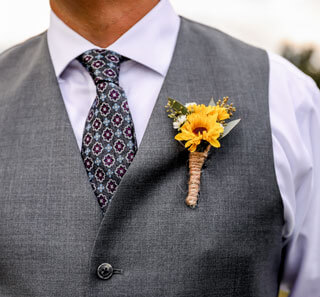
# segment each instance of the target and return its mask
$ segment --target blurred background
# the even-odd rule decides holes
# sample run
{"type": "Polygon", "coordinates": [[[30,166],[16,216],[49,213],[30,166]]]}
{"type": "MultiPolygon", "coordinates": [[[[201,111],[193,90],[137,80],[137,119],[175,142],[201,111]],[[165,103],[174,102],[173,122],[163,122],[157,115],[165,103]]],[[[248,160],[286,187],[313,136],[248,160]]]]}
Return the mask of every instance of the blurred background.
{"type": "MultiPolygon", "coordinates": [[[[225,0],[221,1],[215,0],[171,0],[172,5],[179,14],[202,23],[215,27],[239,39],[282,55],[308,74],[313,77],[320,88],[320,0],[225,0]]],[[[48,26],[49,12],[49,0],[1,0],[0,21],[0,53],[11,46],[45,30],[48,26]]]]}

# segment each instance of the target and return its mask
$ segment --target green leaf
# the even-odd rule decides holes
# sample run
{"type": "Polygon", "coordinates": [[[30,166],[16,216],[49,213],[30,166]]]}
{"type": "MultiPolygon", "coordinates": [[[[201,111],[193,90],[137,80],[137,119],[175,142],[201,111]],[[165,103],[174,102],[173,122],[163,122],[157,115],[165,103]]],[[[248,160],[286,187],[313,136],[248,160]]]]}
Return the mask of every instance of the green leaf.
{"type": "Polygon", "coordinates": [[[186,115],[188,113],[188,109],[182,104],[176,100],[171,98],[168,98],[168,103],[171,108],[178,113],[180,113],[184,115],[186,115]]]}
{"type": "Polygon", "coordinates": [[[231,131],[232,129],[236,127],[236,125],[238,125],[241,119],[237,119],[237,120],[230,121],[224,128],[224,131],[221,137],[219,138],[221,139],[228,135],[231,131]]]}
{"type": "Polygon", "coordinates": [[[215,106],[216,104],[213,98],[212,97],[208,105],[211,106],[215,106]]]}

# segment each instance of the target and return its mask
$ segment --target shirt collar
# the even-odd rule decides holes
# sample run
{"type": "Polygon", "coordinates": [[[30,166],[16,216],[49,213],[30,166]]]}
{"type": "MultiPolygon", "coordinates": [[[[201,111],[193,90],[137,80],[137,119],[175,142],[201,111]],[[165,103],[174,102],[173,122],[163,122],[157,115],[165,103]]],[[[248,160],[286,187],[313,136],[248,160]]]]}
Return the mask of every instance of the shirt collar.
{"type": "MultiPolygon", "coordinates": [[[[140,20],[117,40],[107,48],[120,54],[145,66],[152,69],[162,75],[165,76],[169,67],[172,56],[175,46],[180,24],[180,19],[171,6],[168,0],[161,0],[151,11],[140,20]]],[[[71,29],[64,23],[51,11],[50,20],[50,25],[48,31],[48,45],[56,76],[59,77],[72,60],[84,52],[94,48],[99,48],[71,29]]]]}

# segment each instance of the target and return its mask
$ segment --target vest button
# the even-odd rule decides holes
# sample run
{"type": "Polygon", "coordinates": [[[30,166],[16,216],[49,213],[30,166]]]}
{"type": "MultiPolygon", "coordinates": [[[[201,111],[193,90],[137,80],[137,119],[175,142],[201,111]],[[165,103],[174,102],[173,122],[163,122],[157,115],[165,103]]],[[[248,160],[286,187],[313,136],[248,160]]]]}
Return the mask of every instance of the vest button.
{"type": "Polygon", "coordinates": [[[110,279],[113,274],[113,266],[108,263],[102,263],[97,269],[97,274],[100,279],[105,280],[110,279]]]}

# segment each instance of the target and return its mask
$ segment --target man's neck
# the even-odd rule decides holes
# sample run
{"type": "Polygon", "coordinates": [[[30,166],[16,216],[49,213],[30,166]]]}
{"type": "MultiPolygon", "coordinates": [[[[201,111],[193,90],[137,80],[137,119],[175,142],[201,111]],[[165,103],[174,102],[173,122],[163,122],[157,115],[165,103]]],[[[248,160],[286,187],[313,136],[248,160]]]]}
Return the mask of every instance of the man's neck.
{"type": "Polygon", "coordinates": [[[127,31],[153,8],[160,0],[138,0],[134,1],[130,0],[99,0],[95,1],[85,0],[50,0],[50,4],[53,11],[65,24],[92,43],[103,48],[107,47],[118,39],[123,34],[127,31]]]}

